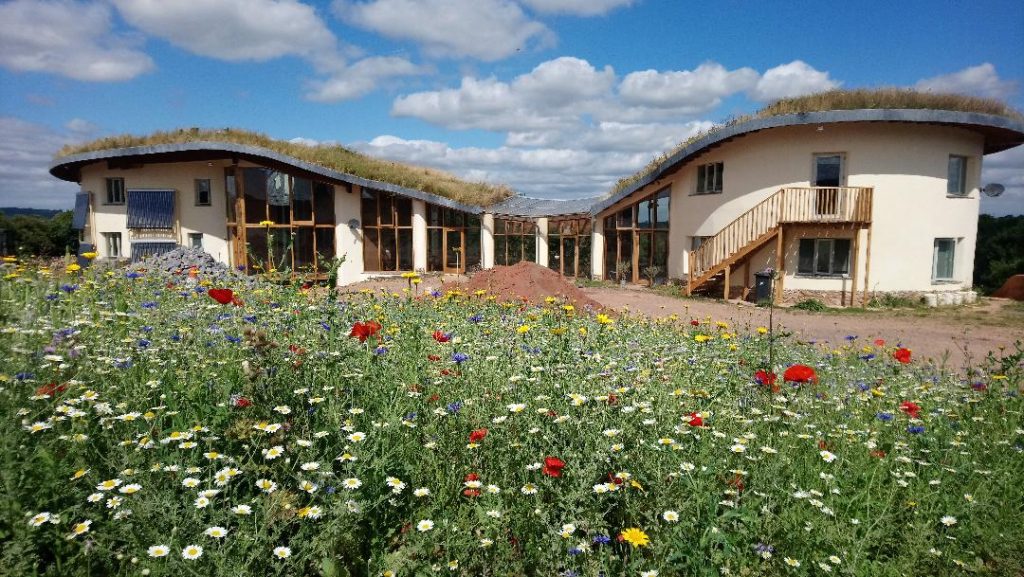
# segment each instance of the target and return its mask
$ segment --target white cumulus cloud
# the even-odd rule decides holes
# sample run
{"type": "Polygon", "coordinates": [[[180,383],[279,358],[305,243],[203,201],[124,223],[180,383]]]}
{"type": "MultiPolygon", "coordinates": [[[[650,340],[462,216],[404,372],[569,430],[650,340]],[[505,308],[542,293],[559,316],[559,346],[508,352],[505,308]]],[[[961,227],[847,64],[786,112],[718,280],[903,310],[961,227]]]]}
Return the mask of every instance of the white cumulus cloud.
{"type": "Polygon", "coordinates": [[[1004,99],[1015,93],[1017,88],[1016,83],[1000,79],[994,66],[990,63],[985,63],[967,68],[953,73],[920,80],[915,84],[915,89],[943,93],[959,93],[991,98],[1004,99]]]}
{"type": "Polygon", "coordinates": [[[0,65],[11,70],[52,73],[79,80],[107,82],[128,80],[153,69],[154,65],[150,57],[136,48],[136,38],[113,31],[111,9],[104,4],[75,2],[70,0],[15,0],[0,5],[0,65]]]}
{"type": "MultiPolygon", "coordinates": [[[[78,140],[74,136],[60,133],[45,126],[13,117],[0,117],[0,206],[64,209],[71,209],[74,203],[74,193],[79,190],[78,185],[60,180],[50,175],[48,169],[55,153],[64,145],[78,140]]],[[[68,124],[79,127],[80,122],[72,121],[68,124]]]]}
{"type": "Polygon", "coordinates": [[[435,57],[467,57],[487,61],[499,60],[534,45],[550,45],[555,37],[545,25],[528,17],[517,3],[506,0],[335,0],[332,6],[336,15],[351,24],[373,31],[389,38],[417,43],[429,55],[435,57]]]}
{"type": "Polygon", "coordinates": [[[263,61],[288,55],[306,56],[316,58],[335,52],[336,38],[312,7],[295,0],[203,0],[199,2],[189,2],[162,0],[111,0],[126,21],[150,35],[162,38],[179,47],[199,55],[230,61],[263,61]]]}
{"type": "Polygon", "coordinates": [[[831,79],[828,72],[819,71],[801,60],[796,60],[787,64],[780,65],[765,71],[750,94],[753,99],[764,102],[830,90],[839,87],[840,83],[831,79]]]}
{"type": "Polygon", "coordinates": [[[647,70],[630,73],[623,80],[619,88],[619,92],[623,102],[629,106],[639,106],[673,110],[681,114],[697,114],[709,111],[720,104],[722,99],[736,93],[750,90],[758,81],[758,73],[749,67],[730,71],[720,64],[713,62],[707,62],[692,70],[659,72],[655,70],[647,70]]]}
{"type": "Polygon", "coordinates": [[[329,79],[312,81],[307,96],[310,100],[326,102],[331,102],[358,98],[375,90],[382,80],[402,76],[419,75],[427,72],[426,68],[418,66],[403,58],[395,57],[369,57],[333,72],[329,79]]]}

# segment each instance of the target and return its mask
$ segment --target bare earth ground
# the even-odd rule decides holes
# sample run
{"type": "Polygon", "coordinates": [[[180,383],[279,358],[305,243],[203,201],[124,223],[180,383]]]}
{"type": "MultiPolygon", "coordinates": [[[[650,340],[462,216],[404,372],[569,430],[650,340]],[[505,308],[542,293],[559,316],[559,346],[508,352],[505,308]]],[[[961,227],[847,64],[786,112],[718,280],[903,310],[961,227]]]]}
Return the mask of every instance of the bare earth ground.
{"type": "MultiPolygon", "coordinates": [[[[838,346],[848,344],[846,337],[856,336],[854,343],[871,344],[880,337],[889,345],[899,344],[911,349],[916,362],[932,362],[954,369],[976,364],[993,350],[998,357],[1002,348],[1007,354],[1015,351],[1015,341],[1024,341],[1024,306],[1011,300],[983,298],[976,305],[938,309],[901,309],[811,312],[776,307],[774,314],[776,330],[791,333],[793,338],[838,346]]],[[[602,286],[580,289],[582,294],[608,308],[624,314],[641,314],[654,318],[676,314],[683,323],[691,319],[723,321],[740,331],[752,331],[769,323],[769,310],[746,303],[669,296],[647,288],[602,286]]],[[[400,292],[408,286],[406,280],[392,277],[371,280],[344,287],[344,292],[357,292],[364,289],[400,292]]],[[[418,288],[420,292],[466,288],[466,276],[427,276],[418,288]]]]}

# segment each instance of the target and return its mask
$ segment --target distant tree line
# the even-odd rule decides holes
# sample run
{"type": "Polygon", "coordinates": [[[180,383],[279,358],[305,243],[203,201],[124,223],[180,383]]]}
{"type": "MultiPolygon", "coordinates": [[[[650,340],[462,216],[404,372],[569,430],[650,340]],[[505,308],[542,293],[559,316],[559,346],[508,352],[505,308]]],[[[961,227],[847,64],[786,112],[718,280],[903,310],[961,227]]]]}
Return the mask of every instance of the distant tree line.
{"type": "Polygon", "coordinates": [[[982,214],[979,219],[974,268],[974,286],[985,294],[989,294],[1000,288],[1007,279],[1016,274],[1024,274],[1024,215],[995,217],[982,214]]]}
{"type": "Polygon", "coordinates": [[[72,211],[62,211],[50,218],[25,214],[10,216],[0,212],[0,253],[22,257],[35,256],[62,256],[67,253],[76,254],[78,247],[78,232],[71,228],[72,218],[72,211]]]}

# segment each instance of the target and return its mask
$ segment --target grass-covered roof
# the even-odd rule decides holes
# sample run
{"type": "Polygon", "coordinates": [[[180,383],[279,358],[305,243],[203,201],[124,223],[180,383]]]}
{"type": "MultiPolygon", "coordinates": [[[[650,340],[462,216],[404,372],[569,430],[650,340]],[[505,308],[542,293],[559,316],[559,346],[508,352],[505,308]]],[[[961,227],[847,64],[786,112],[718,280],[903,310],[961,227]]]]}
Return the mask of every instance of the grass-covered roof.
{"type": "Polygon", "coordinates": [[[978,113],[1005,117],[1016,120],[1024,120],[1024,115],[1002,101],[959,94],[922,92],[909,89],[891,88],[867,89],[834,90],[791,98],[780,99],[751,114],[738,117],[694,135],[654,158],[646,166],[636,173],[619,180],[608,194],[612,195],[626,189],[655,171],[663,162],[693,143],[723,128],[752,120],[802,113],[849,110],[894,110],[917,109],[978,113]]]}
{"type": "Polygon", "coordinates": [[[101,138],[87,143],[65,146],[57,153],[58,157],[104,150],[194,142],[223,142],[260,147],[313,164],[366,179],[384,182],[441,196],[467,204],[482,206],[493,204],[512,196],[513,192],[507,186],[465,181],[444,171],[374,158],[338,145],[319,144],[314,146],[273,139],[263,134],[239,129],[225,129],[213,130],[193,128],[158,132],[143,136],[131,135],[120,135],[101,138]]]}

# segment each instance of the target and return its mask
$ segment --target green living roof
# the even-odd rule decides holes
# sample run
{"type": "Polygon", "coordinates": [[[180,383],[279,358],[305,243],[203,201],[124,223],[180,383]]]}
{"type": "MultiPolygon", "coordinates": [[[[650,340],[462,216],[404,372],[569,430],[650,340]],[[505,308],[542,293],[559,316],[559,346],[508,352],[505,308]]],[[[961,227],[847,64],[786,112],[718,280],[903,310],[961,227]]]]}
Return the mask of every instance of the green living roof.
{"type": "Polygon", "coordinates": [[[366,179],[388,183],[444,197],[469,205],[485,206],[499,202],[512,196],[513,192],[508,186],[466,181],[444,171],[374,158],[338,145],[319,144],[314,146],[273,139],[263,134],[233,128],[214,130],[193,128],[158,132],[143,136],[121,135],[102,138],[84,144],[64,146],[57,154],[57,158],[98,151],[194,142],[223,142],[263,148],[313,164],[366,179]]]}
{"type": "Polygon", "coordinates": [[[959,94],[926,92],[897,88],[833,90],[803,96],[780,99],[751,114],[734,118],[692,136],[651,160],[647,165],[636,173],[619,180],[607,195],[613,195],[640,181],[655,171],[667,160],[688,146],[723,129],[749,121],[804,113],[851,110],[930,110],[974,113],[1005,117],[1017,121],[1024,120],[1024,115],[1002,101],[959,94]]]}

